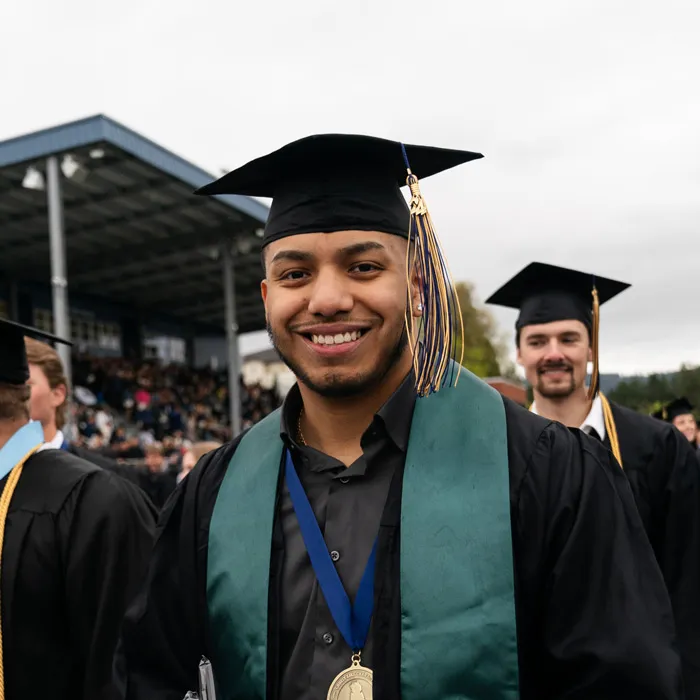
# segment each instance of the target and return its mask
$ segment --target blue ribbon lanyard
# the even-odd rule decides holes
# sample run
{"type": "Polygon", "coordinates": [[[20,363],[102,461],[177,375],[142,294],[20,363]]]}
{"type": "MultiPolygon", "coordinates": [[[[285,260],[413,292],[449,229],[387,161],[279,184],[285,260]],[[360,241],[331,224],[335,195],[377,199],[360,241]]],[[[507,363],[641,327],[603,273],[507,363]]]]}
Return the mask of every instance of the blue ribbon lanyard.
{"type": "Polygon", "coordinates": [[[376,558],[377,540],[375,542],[367,563],[353,607],[350,602],[330,555],[326,543],[306,494],[293,464],[290,452],[286,450],[285,473],[287,485],[309,557],[316,576],[331,614],[338,628],[351,650],[356,653],[362,650],[366,642],[373,612],[374,596],[374,577],[376,558]]]}

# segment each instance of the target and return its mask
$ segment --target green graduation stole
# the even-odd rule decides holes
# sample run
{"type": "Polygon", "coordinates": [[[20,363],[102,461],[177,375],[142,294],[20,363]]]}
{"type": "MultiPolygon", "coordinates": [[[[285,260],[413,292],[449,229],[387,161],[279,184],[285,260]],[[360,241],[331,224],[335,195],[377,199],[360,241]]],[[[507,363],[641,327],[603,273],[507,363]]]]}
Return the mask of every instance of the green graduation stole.
{"type": "MultiPolygon", "coordinates": [[[[404,473],[400,537],[401,635],[401,700],[515,700],[519,695],[506,425],[504,403],[497,392],[463,369],[458,385],[416,400],[404,473]]],[[[268,585],[275,504],[284,447],[279,434],[279,412],[274,413],[252,428],[238,446],[221,485],[211,521],[209,536],[207,594],[212,663],[223,700],[264,700],[266,693],[268,609],[268,585]]]]}

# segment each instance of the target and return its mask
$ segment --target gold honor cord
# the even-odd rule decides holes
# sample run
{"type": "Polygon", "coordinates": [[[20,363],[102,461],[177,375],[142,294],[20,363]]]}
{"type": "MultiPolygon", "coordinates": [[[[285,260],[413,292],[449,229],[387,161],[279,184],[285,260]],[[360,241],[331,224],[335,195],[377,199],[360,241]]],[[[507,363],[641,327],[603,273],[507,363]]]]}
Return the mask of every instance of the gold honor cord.
{"type": "Polygon", "coordinates": [[[609,401],[601,392],[600,396],[602,405],[606,431],[609,437],[613,454],[621,467],[624,468],[622,458],[616,426],[609,401]]]}
{"type": "Polygon", "coordinates": [[[421,194],[417,177],[408,169],[407,184],[411,193],[410,209],[411,225],[406,263],[406,273],[409,291],[406,318],[406,325],[416,378],[416,392],[418,396],[425,396],[439,390],[446,382],[446,376],[450,371],[450,360],[458,343],[461,349],[454,385],[458,380],[464,355],[464,329],[460,303],[452,278],[425,202],[421,194]],[[411,280],[416,271],[419,277],[421,309],[420,321],[416,329],[411,289],[411,280]]]}
{"type": "MultiPolygon", "coordinates": [[[[0,498],[0,585],[2,581],[2,553],[4,545],[4,538],[6,522],[10,504],[13,495],[20,478],[24,465],[28,458],[38,450],[41,445],[37,445],[24,456],[18,464],[14,466],[9,475],[4,489],[0,498]]],[[[1,600],[0,601],[0,700],[5,700],[4,663],[4,653],[2,629],[1,600]]],[[[1,584],[0,586],[0,597],[1,595],[1,584]]]]}

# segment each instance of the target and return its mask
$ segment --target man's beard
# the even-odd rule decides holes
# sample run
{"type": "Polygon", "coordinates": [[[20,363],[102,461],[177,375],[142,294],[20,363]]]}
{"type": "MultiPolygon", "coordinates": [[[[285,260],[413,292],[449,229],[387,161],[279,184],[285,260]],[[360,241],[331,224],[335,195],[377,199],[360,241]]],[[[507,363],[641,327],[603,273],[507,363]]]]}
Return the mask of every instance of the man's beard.
{"type": "Polygon", "coordinates": [[[373,369],[363,374],[345,378],[341,373],[336,373],[333,368],[329,368],[322,380],[314,380],[302,367],[283,351],[283,344],[267,320],[266,326],[269,338],[274,347],[284,364],[289,368],[299,381],[316,393],[326,398],[348,398],[362,395],[370,391],[380,384],[394,366],[401,358],[408,344],[408,335],[404,323],[396,341],[388,349],[382,348],[377,359],[373,364],[373,369]]]}
{"type": "Polygon", "coordinates": [[[548,365],[538,369],[538,379],[536,389],[539,394],[544,397],[550,399],[561,399],[569,397],[574,393],[576,388],[574,375],[571,367],[563,365],[548,365]],[[545,386],[544,377],[540,372],[549,369],[557,369],[563,371],[568,371],[570,376],[570,381],[568,385],[559,385],[552,388],[545,386]]]}

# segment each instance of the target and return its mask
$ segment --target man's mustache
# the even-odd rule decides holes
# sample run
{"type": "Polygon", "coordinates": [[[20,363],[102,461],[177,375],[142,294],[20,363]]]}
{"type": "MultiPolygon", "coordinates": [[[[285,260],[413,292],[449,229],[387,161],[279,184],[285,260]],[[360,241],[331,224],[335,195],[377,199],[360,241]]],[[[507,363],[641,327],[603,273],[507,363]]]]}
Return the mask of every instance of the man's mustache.
{"type": "Polygon", "coordinates": [[[572,372],[572,366],[567,363],[547,363],[537,368],[537,373],[542,374],[548,371],[559,371],[572,372]]]}

